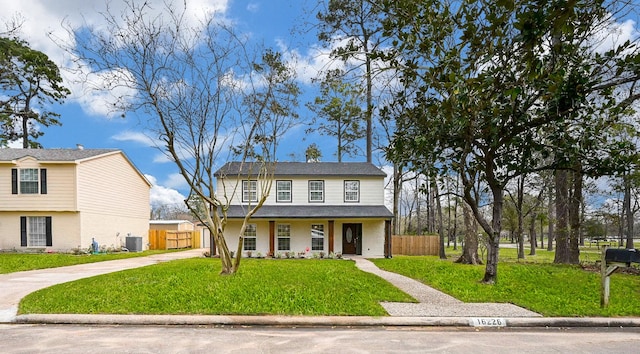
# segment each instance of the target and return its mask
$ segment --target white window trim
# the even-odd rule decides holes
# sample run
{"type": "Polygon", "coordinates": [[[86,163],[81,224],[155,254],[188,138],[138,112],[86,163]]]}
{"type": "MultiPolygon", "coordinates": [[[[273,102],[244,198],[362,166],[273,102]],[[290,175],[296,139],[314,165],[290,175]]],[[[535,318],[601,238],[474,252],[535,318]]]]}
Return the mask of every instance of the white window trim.
{"type": "Polygon", "coordinates": [[[243,246],[243,250],[246,251],[253,251],[257,250],[257,225],[255,224],[247,224],[247,226],[243,234],[244,239],[243,246]],[[256,244],[256,249],[248,250],[246,248],[246,241],[247,239],[251,239],[255,240],[256,244]],[[248,235],[248,231],[253,231],[251,235],[248,235]]]}
{"type": "Polygon", "coordinates": [[[46,236],[46,217],[42,216],[28,216],[27,219],[27,243],[28,247],[46,247],[47,243],[46,236]],[[38,243],[35,242],[36,235],[38,235],[38,243]]]}
{"type": "Polygon", "coordinates": [[[344,183],[344,202],[349,203],[356,203],[360,202],[360,181],[358,180],[345,180],[344,183]],[[358,189],[354,190],[349,190],[347,189],[347,185],[355,182],[358,189]],[[349,193],[355,193],[356,198],[354,199],[350,199],[347,197],[349,193]]]}
{"type": "Polygon", "coordinates": [[[22,168],[18,170],[18,179],[19,193],[22,194],[39,194],[40,192],[40,169],[36,168],[22,168]],[[23,172],[25,171],[29,171],[31,170],[35,171],[35,180],[23,180],[23,172]],[[23,188],[23,182],[28,183],[35,183],[35,191],[33,192],[25,192],[23,188]]]}
{"type": "Polygon", "coordinates": [[[324,251],[324,245],[325,237],[324,224],[312,224],[311,227],[311,236],[312,240],[311,245],[312,251],[324,251]],[[314,249],[313,246],[313,240],[315,239],[321,239],[322,241],[322,248],[320,249],[314,249]],[[314,234],[314,226],[321,226],[322,228],[322,237],[316,236],[314,234]]]}
{"type": "Polygon", "coordinates": [[[289,203],[293,202],[292,201],[292,189],[293,185],[292,180],[276,180],[276,202],[289,203]],[[289,199],[288,200],[284,199],[280,199],[280,195],[279,182],[288,182],[289,187],[288,191],[289,195],[289,199]]]}
{"type": "Polygon", "coordinates": [[[257,193],[258,195],[257,181],[253,180],[243,180],[242,183],[242,201],[243,203],[252,202],[257,202],[258,198],[257,193]]]}
{"type": "Polygon", "coordinates": [[[276,245],[277,251],[281,252],[284,251],[291,251],[291,225],[289,224],[278,224],[276,228],[276,245]],[[289,239],[289,249],[279,249],[280,242],[278,241],[281,239],[289,239]],[[280,226],[286,226],[287,228],[287,235],[282,235],[281,232],[280,226]]]}
{"type": "Polygon", "coordinates": [[[308,185],[308,198],[310,203],[324,203],[325,199],[325,185],[324,180],[309,180],[308,185]],[[311,187],[313,183],[317,183],[319,182],[322,188],[321,190],[314,190],[312,191],[311,187]],[[320,193],[321,199],[315,200],[312,197],[312,192],[316,193],[320,193]]]}

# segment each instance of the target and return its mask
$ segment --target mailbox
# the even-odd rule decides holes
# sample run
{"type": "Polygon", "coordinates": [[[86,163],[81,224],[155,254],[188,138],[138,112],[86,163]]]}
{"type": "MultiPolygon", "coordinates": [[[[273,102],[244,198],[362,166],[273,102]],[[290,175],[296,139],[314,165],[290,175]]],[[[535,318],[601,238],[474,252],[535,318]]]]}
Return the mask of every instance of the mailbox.
{"type": "Polygon", "coordinates": [[[628,268],[632,263],[640,263],[640,250],[636,249],[606,249],[605,258],[605,262],[623,263],[627,263],[626,264],[628,268]]]}

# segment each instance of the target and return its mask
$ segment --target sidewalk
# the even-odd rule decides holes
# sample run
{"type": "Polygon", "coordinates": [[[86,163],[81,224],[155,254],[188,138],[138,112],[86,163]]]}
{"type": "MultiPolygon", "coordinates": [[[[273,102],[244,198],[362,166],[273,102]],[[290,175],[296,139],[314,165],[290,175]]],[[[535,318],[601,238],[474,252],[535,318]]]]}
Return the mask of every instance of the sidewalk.
{"type": "Polygon", "coordinates": [[[381,270],[371,262],[361,257],[353,257],[357,267],[364,271],[376,274],[415,298],[419,303],[381,303],[390,316],[386,317],[351,316],[269,316],[155,315],[125,315],[41,314],[17,315],[18,304],[21,298],[34,291],[57,284],[102,274],[174,260],[201,256],[203,249],[197,249],[150,256],[15,273],[0,275],[0,323],[96,324],[101,325],[199,325],[329,327],[340,326],[354,327],[365,326],[439,326],[510,327],[640,327],[640,318],[548,318],[511,304],[477,303],[465,303],[419,282],[401,275],[381,270]]]}

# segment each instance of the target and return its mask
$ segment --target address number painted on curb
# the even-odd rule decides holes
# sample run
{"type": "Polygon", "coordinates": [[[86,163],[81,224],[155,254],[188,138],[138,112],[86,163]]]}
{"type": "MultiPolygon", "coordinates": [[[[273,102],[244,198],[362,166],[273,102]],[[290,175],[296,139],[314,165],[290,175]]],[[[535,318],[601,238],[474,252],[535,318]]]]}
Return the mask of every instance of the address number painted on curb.
{"type": "Polygon", "coordinates": [[[471,319],[470,320],[470,326],[477,327],[505,327],[507,326],[507,322],[505,319],[501,318],[473,318],[471,319]]]}

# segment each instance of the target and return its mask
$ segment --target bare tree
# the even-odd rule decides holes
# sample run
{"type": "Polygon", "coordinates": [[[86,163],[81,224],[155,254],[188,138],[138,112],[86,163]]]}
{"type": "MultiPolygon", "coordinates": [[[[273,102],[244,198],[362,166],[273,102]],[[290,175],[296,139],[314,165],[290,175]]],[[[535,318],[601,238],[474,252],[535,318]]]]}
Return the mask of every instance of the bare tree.
{"type": "Polygon", "coordinates": [[[131,0],[123,12],[115,13],[109,8],[104,14],[105,26],[101,28],[90,27],[68,28],[70,34],[74,34],[74,43],[64,47],[77,58],[78,69],[87,74],[84,81],[103,93],[121,92],[113,101],[113,109],[135,113],[148,118],[147,129],[159,139],[159,146],[176,165],[190,188],[190,194],[185,203],[192,213],[207,227],[220,255],[223,274],[233,274],[239,269],[241,252],[237,252],[234,262],[224,237],[228,209],[240,180],[248,178],[258,181],[259,195],[255,204],[249,205],[238,237],[242,248],[242,235],[249,219],[262,205],[268,196],[272,183],[278,137],[292,125],[299,90],[292,74],[276,52],[252,50],[246,37],[236,33],[222,21],[217,23],[213,14],[206,14],[200,22],[187,17],[186,7],[176,8],[166,3],[161,15],[153,15],[149,3],[131,0]],[[221,190],[216,190],[214,173],[223,163],[232,158],[247,166],[239,170],[237,178],[222,178],[226,183],[221,190]],[[89,79],[99,77],[99,85],[89,79]]]}

